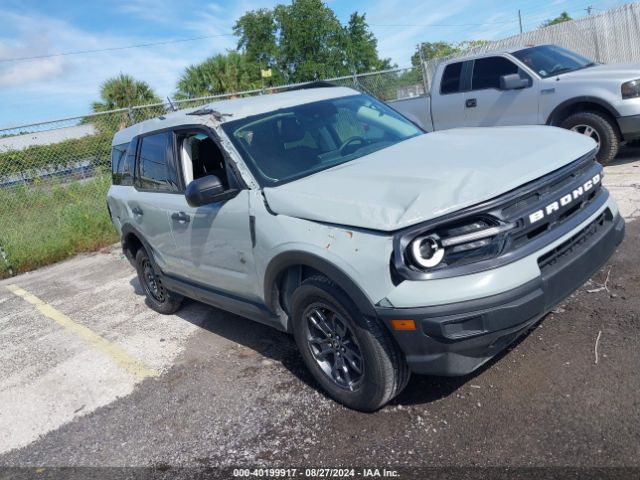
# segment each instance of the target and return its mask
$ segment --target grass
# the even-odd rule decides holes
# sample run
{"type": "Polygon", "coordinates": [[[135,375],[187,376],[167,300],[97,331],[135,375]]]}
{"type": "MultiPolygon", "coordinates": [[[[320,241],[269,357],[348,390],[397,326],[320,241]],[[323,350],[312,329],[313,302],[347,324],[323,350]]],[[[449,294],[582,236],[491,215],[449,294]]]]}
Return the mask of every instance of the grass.
{"type": "MultiPolygon", "coordinates": [[[[109,217],[106,204],[106,194],[111,182],[110,175],[101,175],[86,181],[55,185],[51,184],[25,188],[19,187],[0,189],[0,244],[4,249],[15,274],[35,269],[67,258],[82,252],[93,251],[116,242],[118,237],[109,217]]],[[[0,278],[9,277],[8,267],[0,255],[0,278]]]]}

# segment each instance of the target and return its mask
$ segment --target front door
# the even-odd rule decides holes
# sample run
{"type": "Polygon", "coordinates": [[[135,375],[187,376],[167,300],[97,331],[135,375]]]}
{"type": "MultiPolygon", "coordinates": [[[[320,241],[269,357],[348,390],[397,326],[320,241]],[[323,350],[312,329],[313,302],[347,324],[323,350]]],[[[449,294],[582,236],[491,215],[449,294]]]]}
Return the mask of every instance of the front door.
{"type": "MultiPolygon", "coordinates": [[[[177,196],[169,213],[176,251],[182,262],[179,277],[212,289],[233,293],[241,297],[250,297],[255,290],[256,272],[253,256],[249,214],[249,190],[241,189],[237,196],[228,200],[194,208],[189,206],[184,195],[177,196]]],[[[196,178],[208,175],[217,175],[227,188],[237,188],[237,182],[231,171],[227,169],[226,162],[216,141],[203,132],[176,132],[177,148],[185,184],[196,178]]]]}
{"type": "Polygon", "coordinates": [[[509,59],[501,56],[494,56],[475,60],[472,68],[471,89],[467,92],[464,104],[465,110],[465,125],[471,127],[481,127],[505,125],[534,125],[539,123],[538,114],[539,84],[525,71],[509,59]],[[522,77],[529,80],[529,86],[521,89],[511,90],[500,90],[500,77],[505,75],[517,73],[522,77]]]}

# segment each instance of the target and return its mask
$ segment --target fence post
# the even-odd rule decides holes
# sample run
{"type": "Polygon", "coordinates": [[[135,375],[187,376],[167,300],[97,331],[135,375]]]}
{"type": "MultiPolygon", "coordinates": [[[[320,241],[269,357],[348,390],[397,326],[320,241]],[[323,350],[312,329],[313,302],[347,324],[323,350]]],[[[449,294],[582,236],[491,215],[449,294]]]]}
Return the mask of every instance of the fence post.
{"type": "Polygon", "coordinates": [[[601,58],[598,39],[598,35],[595,21],[596,17],[594,15],[593,17],[589,14],[593,39],[595,50],[596,61],[601,64],[601,58]]]}
{"type": "Polygon", "coordinates": [[[427,59],[425,59],[424,54],[422,47],[422,44],[418,44],[418,50],[420,61],[420,63],[422,74],[423,85],[425,92],[423,93],[428,94],[430,90],[429,85],[428,71],[426,63],[427,59]]]}

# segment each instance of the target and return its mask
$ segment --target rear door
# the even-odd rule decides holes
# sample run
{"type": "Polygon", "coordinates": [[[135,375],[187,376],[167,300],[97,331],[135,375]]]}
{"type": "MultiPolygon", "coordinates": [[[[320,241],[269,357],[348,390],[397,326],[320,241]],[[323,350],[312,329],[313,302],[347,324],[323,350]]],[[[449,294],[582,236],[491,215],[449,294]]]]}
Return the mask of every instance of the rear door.
{"type": "MultiPolygon", "coordinates": [[[[465,97],[466,99],[464,76],[467,62],[457,62],[446,65],[439,82],[439,91],[433,92],[431,98],[431,104],[433,124],[434,130],[440,130],[465,126],[465,97]]],[[[438,79],[436,79],[436,85],[438,85],[438,79]]]]}
{"type": "Polygon", "coordinates": [[[471,89],[466,93],[465,106],[465,113],[466,125],[472,127],[480,127],[504,125],[517,125],[538,124],[538,111],[539,85],[530,74],[525,71],[510,59],[502,56],[494,56],[476,59],[472,64],[471,89]],[[500,91],[500,77],[506,75],[516,73],[529,81],[529,86],[521,89],[500,91]]]}
{"type": "Polygon", "coordinates": [[[180,266],[180,261],[176,253],[176,248],[171,229],[170,216],[169,212],[174,211],[176,203],[182,196],[179,185],[175,161],[173,134],[170,130],[151,134],[140,137],[138,145],[134,185],[136,191],[128,200],[128,206],[133,225],[141,232],[145,240],[151,247],[154,258],[162,270],[166,273],[174,273],[180,266]]]}

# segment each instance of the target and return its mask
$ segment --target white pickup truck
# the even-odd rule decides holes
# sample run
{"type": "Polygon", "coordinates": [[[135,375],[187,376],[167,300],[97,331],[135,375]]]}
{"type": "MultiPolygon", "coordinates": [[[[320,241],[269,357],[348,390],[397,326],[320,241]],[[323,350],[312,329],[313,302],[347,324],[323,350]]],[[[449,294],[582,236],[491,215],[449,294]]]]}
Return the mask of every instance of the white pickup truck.
{"type": "Polygon", "coordinates": [[[506,125],[553,125],[573,130],[593,138],[598,145],[597,159],[605,165],[615,157],[621,143],[640,138],[640,64],[598,64],[572,51],[553,45],[523,47],[448,60],[439,65],[433,79],[431,95],[392,102],[392,107],[418,123],[428,131],[449,129],[456,127],[480,127],[506,125]]]}

